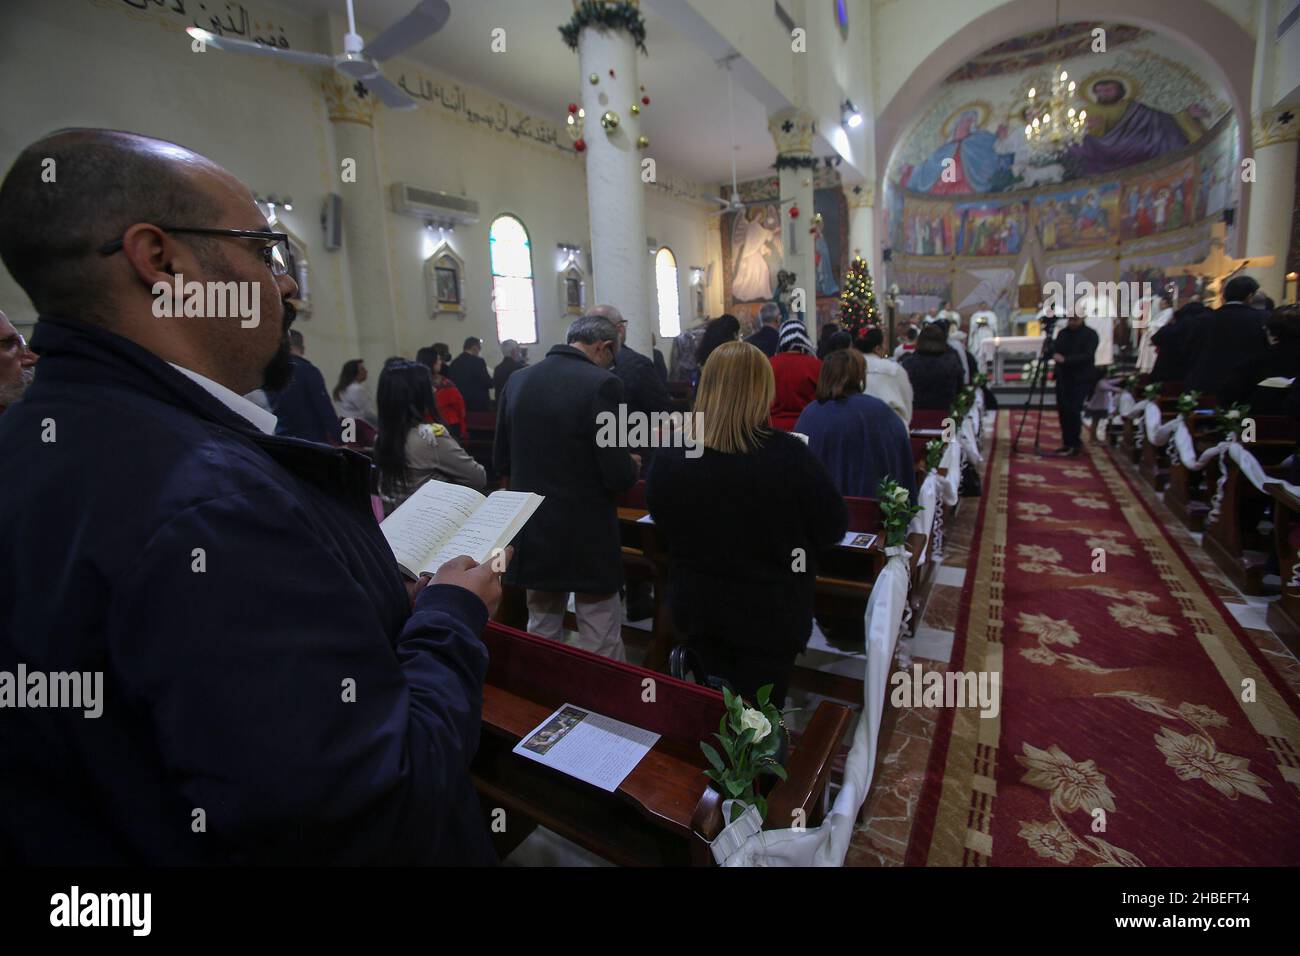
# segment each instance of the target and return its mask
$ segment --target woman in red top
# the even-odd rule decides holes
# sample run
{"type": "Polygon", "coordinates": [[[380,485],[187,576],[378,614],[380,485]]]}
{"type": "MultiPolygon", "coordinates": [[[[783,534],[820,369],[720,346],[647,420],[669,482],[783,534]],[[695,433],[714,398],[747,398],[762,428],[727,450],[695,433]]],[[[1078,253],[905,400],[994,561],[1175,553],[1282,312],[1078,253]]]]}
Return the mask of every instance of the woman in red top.
{"type": "Polygon", "coordinates": [[[775,398],[771,407],[771,425],[784,431],[791,431],[805,406],[815,399],[821,366],[801,321],[792,318],[780,326],[779,352],[770,359],[775,381],[775,398]]]}
{"type": "Polygon", "coordinates": [[[433,383],[435,404],[443,424],[462,442],[467,439],[466,420],[466,408],[463,396],[451,380],[444,375],[445,359],[441,352],[433,347],[419,349],[416,361],[430,368],[433,383]]]}

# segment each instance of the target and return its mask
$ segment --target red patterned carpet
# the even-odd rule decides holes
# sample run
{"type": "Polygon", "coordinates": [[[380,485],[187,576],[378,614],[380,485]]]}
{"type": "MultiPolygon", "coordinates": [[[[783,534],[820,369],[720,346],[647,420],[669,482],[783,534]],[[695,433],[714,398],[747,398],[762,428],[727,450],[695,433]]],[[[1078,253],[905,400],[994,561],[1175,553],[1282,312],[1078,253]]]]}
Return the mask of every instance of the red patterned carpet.
{"type": "MultiPolygon", "coordinates": [[[[982,719],[975,707],[942,711],[906,858],[909,865],[1099,866],[1300,865],[1300,711],[1295,697],[1139,496],[1108,450],[1091,446],[1080,459],[1055,459],[1010,453],[1011,429],[1020,416],[1001,414],[998,423],[965,584],[952,661],[953,670],[1002,672],[1002,707],[997,717],[982,719]],[[1104,550],[1105,570],[1094,571],[1096,548],[1104,550]]],[[[1053,415],[1044,425],[1044,448],[1060,444],[1053,415]]]]}

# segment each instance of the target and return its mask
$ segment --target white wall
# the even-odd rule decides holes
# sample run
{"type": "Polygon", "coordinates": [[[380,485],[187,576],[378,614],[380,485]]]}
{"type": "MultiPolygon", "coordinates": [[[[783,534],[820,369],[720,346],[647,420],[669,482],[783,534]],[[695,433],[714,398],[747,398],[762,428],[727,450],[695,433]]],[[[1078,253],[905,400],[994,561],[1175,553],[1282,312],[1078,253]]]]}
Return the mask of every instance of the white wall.
{"type": "MultiPolygon", "coordinates": [[[[296,207],[281,218],[308,246],[313,314],[296,325],[306,337],[308,355],[330,378],[358,349],[345,250],[325,252],[317,216],[326,193],[339,190],[332,132],[315,70],[221,52],[192,53],[183,29],[187,21],[154,6],[142,14],[121,0],[5,0],[0,5],[0,33],[10,44],[0,65],[0,83],[9,93],[0,100],[0,170],[6,170],[19,150],[46,132],[71,125],[115,127],[175,140],[223,164],[257,193],[293,196],[296,207]]],[[[423,283],[424,226],[420,221],[385,210],[400,352],[411,357],[418,347],[445,340],[456,353],[466,335],[482,336],[490,365],[500,359],[491,305],[487,233],[493,216],[509,211],[525,222],[532,240],[540,342],[529,350],[534,359],[562,338],[568,318],[561,316],[556,279],[556,243],[589,244],[583,157],[456,120],[434,105],[407,112],[377,111],[375,125],[383,185],[396,181],[471,197],[480,203],[481,222],[457,229],[451,242],[466,262],[466,318],[431,319],[423,283]]],[[[684,328],[689,326],[689,265],[705,266],[709,205],[676,198],[647,186],[647,232],[677,255],[684,328]]],[[[249,12],[275,20],[296,49],[316,49],[319,26],[267,2],[248,0],[249,12]]],[[[0,269],[0,307],[24,328],[36,319],[29,302],[4,269],[0,269]]],[[[394,79],[401,71],[445,80],[426,67],[391,60],[384,72],[394,79]]],[[[475,103],[500,103],[482,92],[466,90],[475,103]]]]}

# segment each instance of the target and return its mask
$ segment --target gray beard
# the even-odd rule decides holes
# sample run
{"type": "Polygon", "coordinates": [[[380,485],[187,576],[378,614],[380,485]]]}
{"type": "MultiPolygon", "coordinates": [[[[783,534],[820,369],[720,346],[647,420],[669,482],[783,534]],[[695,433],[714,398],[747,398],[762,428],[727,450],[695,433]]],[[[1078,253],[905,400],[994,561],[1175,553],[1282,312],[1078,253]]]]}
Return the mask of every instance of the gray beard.
{"type": "Polygon", "coordinates": [[[21,369],[18,378],[11,382],[0,385],[0,406],[7,406],[12,405],[20,399],[27,388],[33,383],[35,376],[34,368],[29,367],[21,369]]]}

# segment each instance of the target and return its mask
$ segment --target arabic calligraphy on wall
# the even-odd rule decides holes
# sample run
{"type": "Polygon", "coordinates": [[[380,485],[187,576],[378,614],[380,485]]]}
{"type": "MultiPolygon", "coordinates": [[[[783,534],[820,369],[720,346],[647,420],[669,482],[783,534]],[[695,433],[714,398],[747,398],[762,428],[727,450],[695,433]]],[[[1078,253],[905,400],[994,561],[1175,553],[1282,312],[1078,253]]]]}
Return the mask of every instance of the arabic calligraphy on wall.
{"type": "MultiPolygon", "coordinates": [[[[518,141],[526,141],[576,160],[582,157],[572,149],[567,136],[561,139],[559,126],[537,118],[500,100],[491,100],[452,81],[435,80],[414,71],[398,75],[397,85],[411,97],[425,102],[458,121],[503,135],[509,135],[518,141]]],[[[676,198],[699,201],[703,191],[698,185],[676,177],[657,175],[656,180],[645,185],[676,198]]]]}
{"type": "Polygon", "coordinates": [[[97,7],[124,10],[128,12],[162,14],[181,29],[193,26],[221,36],[244,39],[278,49],[291,49],[284,27],[275,23],[266,14],[251,13],[244,4],[230,0],[90,0],[97,7]]]}

